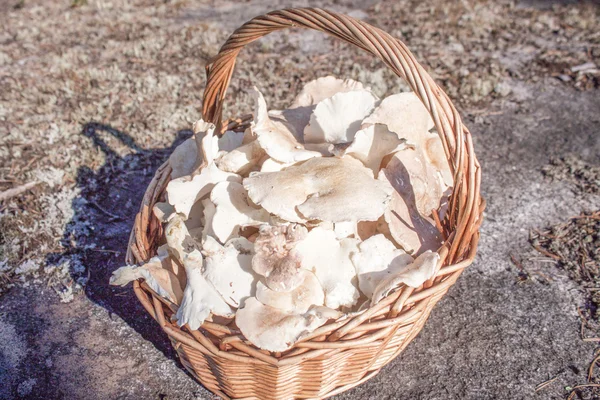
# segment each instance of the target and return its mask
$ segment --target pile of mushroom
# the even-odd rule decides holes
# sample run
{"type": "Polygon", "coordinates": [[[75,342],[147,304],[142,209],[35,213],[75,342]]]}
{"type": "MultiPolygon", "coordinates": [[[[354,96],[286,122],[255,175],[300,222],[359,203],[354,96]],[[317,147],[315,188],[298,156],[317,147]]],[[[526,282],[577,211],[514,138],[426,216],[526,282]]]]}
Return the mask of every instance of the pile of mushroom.
{"type": "Polygon", "coordinates": [[[122,267],[113,273],[110,283],[121,286],[141,277],[157,293],[173,305],[173,321],[195,331],[206,321],[235,325],[252,344],[267,351],[281,352],[329,320],[343,318],[375,304],[401,284],[417,288],[433,276],[439,267],[438,251],[443,240],[432,218],[434,211],[443,219],[444,207],[453,184],[453,177],[440,139],[428,112],[414,93],[399,93],[381,100],[359,82],[329,76],[308,83],[287,110],[269,111],[261,93],[254,87],[255,103],[253,122],[245,132],[226,131],[220,138],[215,133],[215,126],[200,119],[194,126],[194,136],[176,148],[169,160],[172,171],[164,202],[155,204],[154,213],[164,226],[164,243],[158,250],[158,254],[143,265],[122,267]]]}

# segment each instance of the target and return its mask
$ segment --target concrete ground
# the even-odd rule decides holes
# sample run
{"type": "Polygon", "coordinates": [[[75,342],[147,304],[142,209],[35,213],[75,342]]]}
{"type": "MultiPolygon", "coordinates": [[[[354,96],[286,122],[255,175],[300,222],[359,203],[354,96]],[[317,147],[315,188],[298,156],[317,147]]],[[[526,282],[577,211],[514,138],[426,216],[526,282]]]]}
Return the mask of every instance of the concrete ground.
{"type": "MultiPolygon", "coordinates": [[[[252,16],[278,6],[255,0],[244,4],[175,2],[153,8],[150,4],[125,5],[119,2],[73,2],[73,6],[0,0],[6,31],[2,37],[0,73],[9,90],[0,96],[0,115],[8,152],[0,152],[5,180],[24,182],[33,177],[45,182],[31,193],[2,205],[3,232],[0,268],[6,283],[0,298],[0,399],[215,399],[185,372],[158,326],[137,303],[130,287],[114,289],[107,284],[111,272],[123,263],[131,223],[144,189],[158,166],[181,139],[189,135],[189,122],[195,118],[204,82],[201,66],[193,66],[192,57],[201,65],[235,27],[252,16]],[[195,41],[181,32],[202,36],[201,42],[187,48],[184,44],[195,41]],[[46,142],[55,124],[57,143],[46,142]],[[65,59],[78,68],[60,68],[65,59]],[[73,26],[63,26],[67,13],[73,26]],[[156,42],[162,43],[157,50],[147,50],[156,42]]],[[[477,258],[433,311],[424,329],[398,358],[368,382],[341,395],[338,399],[564,399],[575,385],[587,382],[587,369],[598,346],[581,339],[577,307],[584,304],[586,294],[557,267],[535,257],[527,241],[529,230],[559,223],[586,210],[600,210],[600,195],[578,190],[574,180],[550,180],[541,173],[553,157],[572,154],[592,167],[600,165],[600,99],[593,75],[555,74],[571,67],[552,63],[551,51],[582,65],[587,54],[598,65],[598,40],[591,23],[577,25],[568,19],[578,9],[579,20],[600,22],[598,5],[548,6],[548,2],[503,3],[465,2],[460,6],[431,1],[431,15],[449,11],[447,24],[436,24],[440,34],[426,30],[431,18],[419,13],[415,2],[399,2],[400,7],[389,9],[389,3],[341,1],[321,5],[360,17],[403,38],[456,100],[472,133],[483,172],[482,193],[488,202],[477,258]],[[511,255],[523,260],[525,268],[542,273],[543,279],[519,280],[519,271],[511,261],[511,255]],[[490,18],[488,31],[475,33],[484,18],[490,18]],[[533,21],[525,36],[522,21],[533,21]],[[550,379],[551,383],[536,392],[536,386],[550,379]]],[[[377,64],[327,40],[316,43],[312,34],[285,33],[249,50],[237,67],[230,109],[248,110],[242,89],[259,80],[274,104],[286,104],[299,81],[330,73],[368,80],[382,95],[400,88],[377,64]],[[285,51],[292,63],[275,59],[285,51]]],[[[600,395],[587,392],[586,398],[600,395]]]]}

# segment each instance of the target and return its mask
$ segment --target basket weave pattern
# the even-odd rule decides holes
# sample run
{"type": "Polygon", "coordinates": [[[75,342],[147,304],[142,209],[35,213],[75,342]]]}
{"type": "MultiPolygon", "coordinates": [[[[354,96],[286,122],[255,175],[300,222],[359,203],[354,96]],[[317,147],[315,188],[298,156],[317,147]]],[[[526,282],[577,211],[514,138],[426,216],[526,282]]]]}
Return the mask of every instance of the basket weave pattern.
{"type": "MultiPolygon", "coordinates": [[[[450,100],[419,64],[404,44],[379,29],[350,17],[319,9],[288,9],[253,18],[233,33],[207,68],[208,81],[204,95],[202,113],[205,120],[225,129],[244,129],[247,125],[248,119],[220,122],[225,93],[230,81],[237,56],[244,46],[271,32],[290,27],[302,27],[321,31],[355,45],[379,58],[400,77],[406,80],[431,114],[442,141],[454,178],[455,185],[449,203],[449,209],[444,219],[434,218],[446,241],[439,251],[441,258],[436,275],[417,290],[403,285],[379,303],[359,315],[322,326],[283,353],[272,353],[256,348],[246,340],[237,328],[206,321],[197,332],[179,327],[170,320],[177,307],[156,294],[142,281],[133,282],[135,293],[146,309],[168,335],[183,364],[206,388],[224,398],[257,399],[325,398],[349,389],[372,377],[384,366],[395,358],[421,330],[434,306],[455,282],[461,273],[474,259],[485,202],[480,196],[480,168],[474,153],[470,134],[450,100]]],[[[131,234],[127,258],[127,263],[144,262],[155,254],[162,234],[161,225],[151,212],[155,203],[164,199],[163,193],[170,177],[170,168],[166,162],[157,171],[145,194],[131,234]]]]}

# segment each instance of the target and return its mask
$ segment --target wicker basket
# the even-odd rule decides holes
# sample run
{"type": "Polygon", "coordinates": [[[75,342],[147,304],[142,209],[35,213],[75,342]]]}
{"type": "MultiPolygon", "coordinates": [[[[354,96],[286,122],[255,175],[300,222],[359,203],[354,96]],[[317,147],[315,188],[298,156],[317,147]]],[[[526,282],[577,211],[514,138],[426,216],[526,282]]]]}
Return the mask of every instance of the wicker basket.
{"type": "MultiPolygon", "coordinates": [[[[343,392],[371,378],[384,366],[395,358],[420,331],[434,306],[474,258],[479,237],[479,228],[485,203],[480,196],[480,167],[474,154],[471,136],[450,100],[426,72],[403,43],[377,28],[350,17],[319,9],[287,9],[257,17],[243,25],[231,35],[207,69],[208,79],[203,101],[203,118],[223,128],[244,128],[248,121],[244,119],[221,124],[221,114],[224,96],[232,75],[237,55],[244,46],[271,32],[290,27],[304,27],[327,33],[355,45],[379,58],[400,77],[405,79],[429,111],[440,135],[453,172],[455,185],[444,220],[436,222],[445,239],[444,246],[439,250],[441,261],[434,277],[418,289],[402,286],[379,303],[358,316],[324,325],[283,353],[270,353],[252,346],[235,327],[206,321],[196,332],[180,328],[170,320],[176,306],[156,295],[143,281],[134,281],[134,290],[140,301],[169,337],[183,364],[207,389],[224,398],[245,399],[286,399],[324,398],[343,392]]],[[[150,210],[161,199],[170,175],[170,167],[165,163],[158,170],[146,192],[131,235],[127,263],[143,262],[154,255],[162,234],[162,227],[150,210]]]]}

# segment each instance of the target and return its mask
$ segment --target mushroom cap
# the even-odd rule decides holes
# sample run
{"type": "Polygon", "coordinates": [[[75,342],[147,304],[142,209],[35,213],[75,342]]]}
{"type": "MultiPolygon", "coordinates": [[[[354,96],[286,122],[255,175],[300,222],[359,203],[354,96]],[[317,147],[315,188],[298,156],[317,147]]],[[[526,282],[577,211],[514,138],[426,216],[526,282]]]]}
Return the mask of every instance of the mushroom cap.
{"type": "Polygon", "coordinates": [[[384,99],[374,111],[362,123],[366,125],[379,123],[387,125],[388,129],[396,134],[401,139],[406,139],[407,143],[416,146],[417,150],[421,152],[425,158],[442,177],[446,186],[453,186],[453,178],[447,158],[445,154],[442,142],[438,134],[429,132],[434,127],[434,123],[429,113],[423,104],[413,92],[408,92],[392,95],[384,99]]]}
{"type": "Polygon", "coordinates": [[[253,202],[261,206],[271,213],[291,222],[300,222],[316,219],[334,222],[370,220],[377,220],[383,213],[393,190],[387,182],[375,180],[371,171],[362,165],[357,159],[349,158],[313,158],[299,165],[293,165],[279,172],[254,173],[248,178],[244,179],[243,184],[253,202]]]}
{"type": "Polygon", "coordinates": [[[405,139],[409,144],[420,146],[423,141],[425,134],[435,126],[429,113],[418,97],[412,92],[405,92],[392,95],[383,99],[370,115],[363,120],[363,124],[383,124],[387,126],[390,131],[396,133],[400,139],[405,139]]]}
{"type": "Polygon", "coordinates": [[[218,147],[219,151],[230,152],[238,148],[242,145],[244,140],[245,132],[226,131],[222,136],[218,138],[218,147]]]}
{"type": "Polygon", "coordinates": [[[403,163],[396,155],[403,152],[405,156],[410,149],[399,151],[390,161],[386,167],[379,172],[379,179],[389,182],[394,188],[392,198],[385,212],[384,217],[392,237],[407,252],[418,255],[427,250],[436,250],[442,245],[442,238],[433,221],[419,212],[418,201],[418,196],[427,198],[430,194],[428,186],[423,181],[423,177],[415,173],[409,173],[409,169],[421,165],[416,161],[412,166],[408,163],[403,163]]]}
{"type": "Polygon", "coordinates": [[[304,143],[304,129],[309,122],[314,106],[310,107],[302,107],[280,110],[269,110],[268,114],[272,122],[281,129],[290,132],[298,143],[304,143]]]}
{"type": "Polygon", "coordinates": [[[169,252],[174,258],[178,262],[185,267],[186,271],[190,268],[201,268],[203,263],[198,244],[195,241],[190,234],[181,215],[177,214],[165,225],[165,236],[169,252]]]}
{"type": "Polygon", "coordinates": [[[295,109],[299,107],[309,107],[315,105],[323,100],[329,98],[338,93],[343,92],[369,90],[362,85],[362,83],[351,79],[340,79],[330,75],[330,76],[321,77],[307,83],[296,97],[293,102],[290,108],[295,109]]]}
{"type": "MultiPolygon", "coordinates": [[[[312,81],[306,84],[302,90],[295,99],[289,109],[279,110],[270,110],[269,115],[274,122],[282,124],[283,128],[291,132],[299,143],[304,143],[304,129],[309,123],[311,114],[313,113],[317,103],[340,92],[345,92],[357,90],[366,90],[361,83],[350,79],[346,80],[338,79],[332,76],[327,76],[312,81]]],[[[330,155],[327,150],[327,146],[319,149],[306,147],[307,149],[318,151],[325,155],[330,155]]]]}
{"type": "Polygon", "coordinates": [[[153,207],[153,212],[156,217],[161,223],[166,223],[175,216],[175,210],[173,206],[165,202],[157,202],[153,207]]]}
{"type": "Polygon", "coordinates": [[[204,263],[202,255],[197,244],[191,236],[181,216],[177,215],[166,225],[165,234],[169,251],[174,257],[185,269],[187,281],[180,307],[177,311],[175,318],[180,326],[187,324],[191,330],[197,329],[211,313],[229,318],[233,313],[231,308],[208,281],[203,276],[204,263]]]}
{"type": "Polygon", "coordinates": [[[240,228],[247,226],[258,226],[269,221],[270,217],[268,212],[251,204],[246,191],[240,183],[234,182],[219,182],[212,190],[210,196],[211,201],[216,205],[216,211],[211,222],[212,226],[212,230],[220,242],[224,243],[233,237],[238,235],[240,228]]]}
{"type": "Polygon", "coordinates": [[[257,277],[252,269],[253,245],[245,238],[241,237],[230,240],[223,246],[211,237],[207,237],[203,245],[203,253],[205,257],[205,266],[203,275],[207,281],[211,283],[227,304],[237,308],[244,299],[255,295],[256,283],[257,277]]]}
{"type": "Polygon", "coordinates": [[[312,309],[302,314],[288,312],[272,307],[263,304],[255,298],[249,298],[245,300],[243,308],[238,309],[235,320],[238,327],[243,334],[251,343],[260,348],[266,350],[276,352],[284,351],[290,348],[301,336],[314,330],[327,322],[329,315],[320,312],[318,308],[312,309]]]}
{"type": "Polygon", "coordinates": [[[321,153],[307,150],[300,144],[289,130],[285,129],[284,125],[273,122],[268,115],[267,105],[261,93],[254,86],[254,91],[256,103],[254,119],[251,126],[252,131],[256,134],[258,142],[265,152],[272,158],[283,163],[293,163],[315,157],[320,157],[321,153]]]}
{"type": "Polygon", "coordinates": [[[335,223],[332,230],[336,233],[336,238],[340,239],[349,237],[353,237],[358,238],[357,225],[357,221],[345,221],[343,222],[335,223]]]}
{"type": "Polygon", "coordinates": [[[197,146],[194,138],[189,138],[175,148],[168,161],[171,168],[171,179],[175,179],[183,176],[190,175],[198,168],[202,161],[202,156],[199,157],[197,146]]]}
{"type": "Polygon", "coordinates": [[[395,190],[401,194],[405,201],[414,203],[420,214],[424,216],[430,216],[433,210],[438,210],[444,190],[444,187],[439,176],[418,150],[410,148],[406,148],[395,153],[388,162],[385,168],[387,177],[388,176],[395,180],[390,182],[395,190]]]}
{"type": "Polygon", "coordinates": [[[183,289],[180,280],[170,268],[166,268],[162,265],[167,265],[171,263],[163,257],[155,256],[148,260],[148,262],[140,266],[123,266],[112,272],[109,282],[112,285],[124,286],[133,281],[141,278],[145,280],[152,290],[153,290],[161,296],[176,304],[180,304],[183,296],[183,289]]]}
{"type": "Polygon", "coordinates": [[[168,202],[175,207],[175,210],[187,218],[193,205],[204,196],[210,193],[215,184],[224,181],[242,182],[239,175],[222,171],[212,162],[205,167],[200,169],[200,173],[191,177],[187,176],[171,180],[167,185],[166,190],[168,202]]]}
{"type": "Polygon", "coordinates": [[[202,233],[202,241],[206,240],[207,236],[216,237],[216,235],[213,229],[214,223],[213,225],[213,220],[216,213],[216,206],[209,198],[201,200],[201,202],[203,209],[203,217],[204,223],[202,233]]]}
{"type": "Polygon", "coordinates": [[[203,228],[205,224],[204,213],[204,207],[203,200],[195,202],[190,211],[188,217],[185,221],[186,227],[190,230],[194,230],[203,228]]]}
{"type": "Polygon", "coordinates": [[[221,170],[238,174],[244,174],[259,164],[260,160],[264,157],[265,153],[258,141],[254,140],[242,145],[221,156],[216,162],[217,165],[221,170]]]}
{"type": "Polygon", "coordinates": [[[358,240],[347,238],[340,240],[336,238],[335,232],[317,227],[309,232],[304,239],[296,245],[296,251],[300,254],[302,268],[313,272],[318,278],[325,293],[325,306],[335,309],[342,307],[352,307],[356,302],[360,295],[356,285],[356,270],[350,258],[350,254],[357,251],[358,240]]]}
{"type": "Polygon", "coordinates": [[[391,275],[396,273],[408,265],[413,262],[413,258],[404,251],[395,247],[393,243],[386,238],[383,234],[378,234],[362,242],[358,245],[359,251],[352,254],[351,259],[356,269],[361,292],[370,299],[379,283],[391,275]]]}
{"type": "Polygon", "coordinates": [[[217,156],[219,149],[218,137],[214,135],[215,125],[200,119],[194,123],[193,128],[197,149],[197,153],[202,155],[201,163],[201,167],[204,167],[212,163],[217,156]]]}
{"type": "Polygon", "coordinates": [[[274,291],[260,281],[257,284],[256,293],[256,297],[261,303],[285,311],[300,313],[305,313],[312,305],[324,305],[324,293],[320,283],[316,276],[312,272],[305,270],[300,270],[301,281],[300,285],[290,291],[274,291]]]}
{"type": "Polygon", "coordinates": [[[341,92],[323,100],[317,104],[310,118],[310,123],[304,128],[304,139],[305,143],[325,143],[336,144],[352,142],[356,133],[360,128],[362,121],[374,108],[378,100],[376,96],[369,91],[361,90],[362,91],[341,92]]]}
{"type": "Polygon", "coordinates": [[[344,154],[351,156],[361,161],[367,167],[371,169],[376,177],[380,169],[383,159],[388,155],[396,152],[404,148],[406,140],[400,138],[394,133],[388,130],[387,126],[380,124],[373,124],[365,127],[357,132],[352,143],[344,150],[344,154]]]}
{"type": "Polygon", "coordinates": [[[415,288],[419,287],[429,279],[432,278],[437,270],[437,266],[440,260],[440,256],[437,252],[427,251],[420,255],[411,263],[399,269],[378,284],[373,294],[372,301],[372,305],[376,304],[393,290],[402,284],[415,288]]]}
{"type": "Polygon", "coordinates": [[[252,260],[252,266],[254,271],[260,275],[264,276],[266,285],[272,290],[277,291],[289,291],[294,289],[302,283],[303,278],[299,273],[301,266],[301,260],[295,249],[297,242],[306,236],[307,231],[305,227],[296,224],[275,226],[266,224],[259,227],[259,234],[254,243],[255,255],[252,260]]]}
{"type": "Polygon", "coordinates": [[[287,164],[281,163],[271,158],[267,158],[262,164],[260,171],[261,172],[275,172],[280,171],[287,167],[291,165],[292,164],[287,164]]]}
{"type": "Polygon", "coordinates": [[[216,290],[202,275],[201,268],[196,268],[190,269],[186,268],[188,280],[183,294],[183,298],[174,318],[180,327],[187,324],[190,330],[197,330],[211,314],[226,317],[233,317],[233,311],[216,290]]]}

